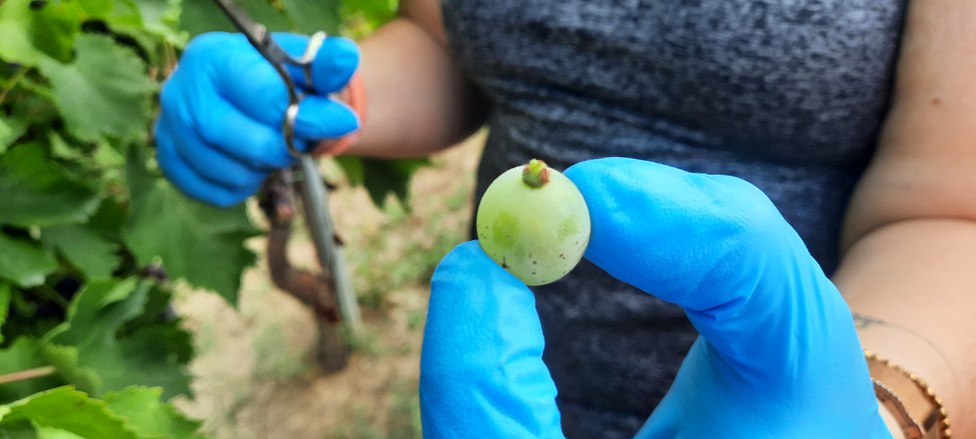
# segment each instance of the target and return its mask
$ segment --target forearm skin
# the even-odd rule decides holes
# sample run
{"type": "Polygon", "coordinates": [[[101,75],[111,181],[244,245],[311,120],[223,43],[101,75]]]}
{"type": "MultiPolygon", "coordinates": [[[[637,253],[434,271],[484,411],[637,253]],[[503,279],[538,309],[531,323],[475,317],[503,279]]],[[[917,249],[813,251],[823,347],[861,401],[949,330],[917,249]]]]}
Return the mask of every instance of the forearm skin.
{"type": "Polygon", "coordinates": [[[875,230],[858,240],[846,253],[840,268],[833,279],[850,304],[857,324],[862,345],[914,373],[930,385],[944,402],[951,420],[954,437],[976,437],[976,353],[976,221],[949,219],[917,219],[897,222],[875,230]]]}
{"type": "Polygon", "coordinates": [[[424,28],[428,24],[408,16],[400,16],[360,42],[362,53],[362,64],[359,72],[366,92],[366,112],[359,137],[345,154],[386,158],[423,157],[455,144],[474,132],[483,124],[487,107],[474,87],[462,74],[453,62],[445,41],[439,40],[438,33],[424,28]]]}

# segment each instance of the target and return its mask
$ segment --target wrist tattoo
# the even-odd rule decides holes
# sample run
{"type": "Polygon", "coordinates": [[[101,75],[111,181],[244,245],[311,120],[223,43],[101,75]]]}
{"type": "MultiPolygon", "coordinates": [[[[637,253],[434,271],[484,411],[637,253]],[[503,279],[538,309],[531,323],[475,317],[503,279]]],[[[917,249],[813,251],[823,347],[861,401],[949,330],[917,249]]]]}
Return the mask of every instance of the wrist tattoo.
{"type": "Polygon", "coordinates": [[[955,370],[952,366],[952,364],[938,346],[930,340],[918,332],[913,329],[877,318],[863,315],[857,313],[853,313],[853,318],[856,328],[860,330],[872,327],[877,327],[884,326],[904,332],[909,334],[921,341],[933,349],[938,356],[946,363],[954,381],[959,382],[959,380],[955,370]]]}
{"type": "Polygon", "coordinates": [[[882,320],[877,318],[860,315],[855,313],[853,317],[855,324],[858,329],[864,329],[876,325],[883,325],[888,324],[882,320]]]}

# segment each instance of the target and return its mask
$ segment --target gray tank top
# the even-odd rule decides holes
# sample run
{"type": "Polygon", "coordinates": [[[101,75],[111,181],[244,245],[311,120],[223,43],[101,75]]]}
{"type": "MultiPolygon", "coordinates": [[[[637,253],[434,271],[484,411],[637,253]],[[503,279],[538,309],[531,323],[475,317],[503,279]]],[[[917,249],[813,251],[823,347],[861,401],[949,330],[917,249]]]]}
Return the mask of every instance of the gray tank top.
{"type": "MultiPolygon", "coordinates": [[[[828,274],[837,264],[840,223],[853,186],[871,155],[887,105],[905,7],[903,0],[441,0],[446,27],[458,64],[491,102],[490,134],[478,172],[478,197],[496,175],[531,158],[542,158],[559,170],[579,161],[606,156],[627,156],[656,161],[690,171],[736,175],[763,189],[797,230],[828,274]]],[[[565,432],[569,438],[631,438],[665,392],[696,334],[680,309],[620,283],[584,262],[567,279],[535,291],[547,342],[545,357],[557,385],[565,432]]]]}

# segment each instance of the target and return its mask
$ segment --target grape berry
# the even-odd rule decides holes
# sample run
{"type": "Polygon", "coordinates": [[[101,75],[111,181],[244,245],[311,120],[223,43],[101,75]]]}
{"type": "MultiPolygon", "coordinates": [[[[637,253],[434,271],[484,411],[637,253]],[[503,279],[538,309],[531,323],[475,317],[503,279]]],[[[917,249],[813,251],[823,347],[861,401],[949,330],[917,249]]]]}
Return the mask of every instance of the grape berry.
{"type": "Polygon", "coordinates": [[[513,168],[501,174],[489,186],[480,202],[476,219],[478,240],[483,250],[506,270],[530,286],[544,285],[556,281],[568,273],[581,259],[589,240],[591,224],[588,209],[582,196],[572,181],[559,172],[547,167],[543,161],[533,159],[526,165],[513,168]]]}

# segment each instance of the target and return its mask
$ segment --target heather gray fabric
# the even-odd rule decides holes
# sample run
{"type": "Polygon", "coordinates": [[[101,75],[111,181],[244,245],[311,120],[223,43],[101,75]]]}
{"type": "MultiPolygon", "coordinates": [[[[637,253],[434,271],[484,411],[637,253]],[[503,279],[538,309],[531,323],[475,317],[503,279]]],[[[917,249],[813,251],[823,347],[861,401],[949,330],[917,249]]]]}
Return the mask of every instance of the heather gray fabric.
{"type": "MultiPolygon", "coordinates": [[[[840,221],[851,190],[872,151],[886,108],[905,4],[898,0],[442,0],[445,23],[458,62],[492,103],[491,132],[478,173],[478,196],[499,173],[536,156],[561,169],[581,160],[605,156],[628,156],[657,161],[691,171],[737,175],[764,189],[800,234],[828,274],[836,267],[840,221]]],[[[630,438],[666,390],[695,334],[680,309],[628,288],[585,263],[566,280],[536,290],[547,343],[545,359],[558,386],[565,430],[569,438],[630,438]]]]}

